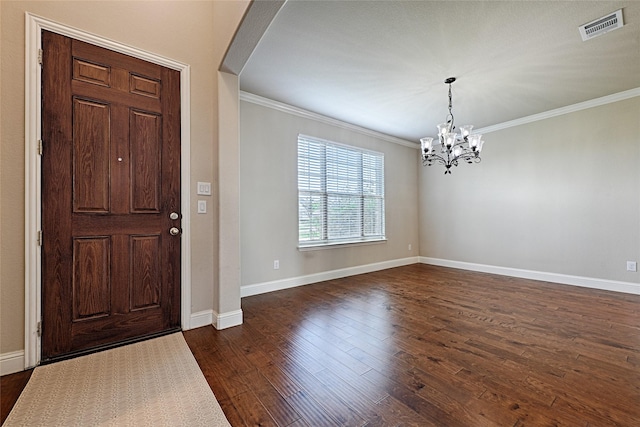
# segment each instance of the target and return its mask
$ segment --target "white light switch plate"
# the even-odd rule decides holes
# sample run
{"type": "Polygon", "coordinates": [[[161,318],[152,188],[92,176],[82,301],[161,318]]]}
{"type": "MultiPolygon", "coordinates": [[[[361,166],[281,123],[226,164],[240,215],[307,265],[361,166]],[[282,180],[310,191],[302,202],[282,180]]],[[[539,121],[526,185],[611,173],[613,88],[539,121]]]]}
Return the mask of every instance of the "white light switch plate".
{"type": "Polygon", "coordinates": [[[211,183],[207,182],[197,182],[197,194],[200,195],[211,195],[211,183]]]}
{"type": "Polygon", "coordinates": [[[197,209],[197,213],[199,214],[203,214],[207,212],[207,205],[206,200],[198,200],[197,209]]]}

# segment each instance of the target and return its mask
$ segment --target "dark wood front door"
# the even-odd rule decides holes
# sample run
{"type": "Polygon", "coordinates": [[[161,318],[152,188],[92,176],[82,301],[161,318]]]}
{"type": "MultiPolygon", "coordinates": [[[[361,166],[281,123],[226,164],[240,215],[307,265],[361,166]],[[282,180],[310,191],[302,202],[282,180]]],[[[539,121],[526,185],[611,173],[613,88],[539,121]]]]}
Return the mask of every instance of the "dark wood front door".
{"type": "Polygon", "coordinates": [[[43,35],[42,124],[43,145],[42,170],[42,227],[43,231],[42,288],[42,361],[65,355],[178,328],[180,323],[180,234],[172,235],[169,229],[180,230],[180,75],[177,71],[46,31],[43,35]],[[179,214],[177,220],[170,217],[172,212],[179,214]]]}

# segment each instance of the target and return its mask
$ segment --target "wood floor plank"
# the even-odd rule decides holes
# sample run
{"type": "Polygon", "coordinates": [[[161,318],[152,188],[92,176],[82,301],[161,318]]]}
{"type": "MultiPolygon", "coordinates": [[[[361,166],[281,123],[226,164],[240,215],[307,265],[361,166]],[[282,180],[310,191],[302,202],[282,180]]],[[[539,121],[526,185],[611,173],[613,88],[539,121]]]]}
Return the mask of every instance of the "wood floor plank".
{"type": "Polygon", "coordinates": [[[286,374],[277,364],[272,362],[266,365],[259,365],[259,369],[261,373],[281,395],[285,398],[302,390],[299,385],[288,376],[286,374]]]}
{"type": "Polygon", "coordinates": [[[317,401],[312,398],[303,390],[288,397],[287,402],[298,412],[302,415],[302,419],[308,424],[314,426],[325,426],[329,427],[342,425],[342,423],[336,419],[335,419],[333,415],[325,410],[317,401]]]}
{"type": "Polygon", "coordinates": [[[420,370],[422,375],[430,386],[439,390],[448,396],[463,404],[475,398],[477,399],[487,388],[481,383],[463,381],[454,373],[441,369],[438,363],[421,357],[417,357],[403,352],[396,356],[420,370]]]}
{"type": "MultiPolygon", "coordinates": [[[[377,422],[380,417],[373,408],[372,403],[378,403],[370,397],[367,392],[363,392],[327,369],[319,372],[314,375],[320,382],[343,402],[361,416],[361,417],[369,422],[377,422]]],[[[389,396],[385,393],[384,397],[389,396]]]]}
{"type": "Polygon", "coordinates": [[[411,408],[403,404],[391,396],[388,397],[377,403],[376,411],[382,414],[384,420],[382,426],[403,426],[438,427],[439,425],[432,422],[421,416],[411,408]]]}
{"type": "Polygon", "coordinates": [[[394,379],[373,369],[363,375],[371,381],[377,383],[384,384],[388,394],[414,411],[422,417],[437,425],[444,425],[452,427],[458,426],[464,427],[464,421],[443,410],[433,402],[425,399],[416,392],[422,388],[420,384],[403,382],[404,378],[394,379]]]}
{"type": "Polygon", "coordinates": [[[304,395],[312,399],[316,402],[341,425],[350,426],[358,426],[363,425],[365,420],[347,404],[341,400],[339,396],[334,393],[312,374],[304,369],[291,369],[288,374],[294,380],[301,385],[304,391],[304,395]]]}
{"type": "Polygon", "coordinates": [[[248,426],[243,415],[242,416],[230,398],[221,399],[217,393],[216,397],[227,419],[232,426],[237,427],[248,426]]]}
{"type": "Polygon", "coordinates": [[[242,416],[244,424],[248,426],[258,426],[271,427],[278,426],[278,423],[272,418],[270,414],[264,406],[262,402],[253,391],[250,390],[234,396],[233,401],[234,406],[242,416]]]}
{"type": "Polygon", "coordinates": [[[253,371],[242,376],[246,383],[251,385],[251,388],[257,398],[270,415],[277,425],[290,425],[302,417],[287,403],[285,399],[270,382],[270,381],[257,371],[253,371]]]}

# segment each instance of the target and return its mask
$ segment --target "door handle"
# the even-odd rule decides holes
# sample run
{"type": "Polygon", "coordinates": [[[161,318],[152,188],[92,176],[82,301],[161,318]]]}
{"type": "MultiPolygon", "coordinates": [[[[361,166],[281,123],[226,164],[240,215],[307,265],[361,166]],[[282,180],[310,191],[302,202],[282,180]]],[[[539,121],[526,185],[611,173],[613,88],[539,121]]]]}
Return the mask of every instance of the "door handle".
{"type": "Polygon", "coordinates": [[[173,228],[170,228],[169,232],[172,236],[176,236],[176,235],[180,234],[180,229],[176,227],[171,227],[173,228]]]}
{"type": "Polygon", "coordinates": [[[177,220],[179,218],[179,214],[176,212],[172,212],[169,214],[169,218],[172,220],[177,220]]]}

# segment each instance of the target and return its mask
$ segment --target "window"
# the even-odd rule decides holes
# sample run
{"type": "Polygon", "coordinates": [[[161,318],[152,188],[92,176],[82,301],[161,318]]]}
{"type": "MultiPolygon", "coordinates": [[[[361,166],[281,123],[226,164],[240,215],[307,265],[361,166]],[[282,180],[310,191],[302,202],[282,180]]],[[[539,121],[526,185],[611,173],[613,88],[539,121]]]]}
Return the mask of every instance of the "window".
{"type": "Polygon", "coordinates": [[[316,246],[381,240],[385,240],[384,193],[384,154],[306,136],[298,135],[298,191],[299,207],[298,222],[300,247],[316,246]]]}

